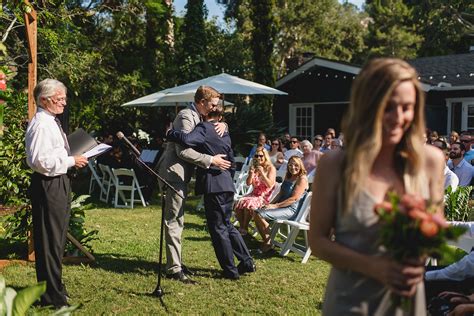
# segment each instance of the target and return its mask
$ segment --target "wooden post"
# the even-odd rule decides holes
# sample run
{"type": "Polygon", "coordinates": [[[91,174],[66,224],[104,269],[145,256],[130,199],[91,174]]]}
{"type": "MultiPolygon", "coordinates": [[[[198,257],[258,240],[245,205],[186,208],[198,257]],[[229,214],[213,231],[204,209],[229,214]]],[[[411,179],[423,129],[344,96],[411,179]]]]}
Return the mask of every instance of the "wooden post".
{"type": "MultiPolygon", "coordinates": [[[[28,64],[28,120],[31,120],[36,112],[36,108],[34,100],[33,91],[36,85],[37,77],[37,14],[33,7],[29,7],[31,11],[29,13],[25,13],[25,23],[28,46],[29,63],[28,64]]],[[[25,1],[27,5],[29,5],[29,1],[25,1]]]]}
{"type": "MultiPolygon", "coordinates": [[[[30,5],[29,1],[25,0],[25,4],[28,5],[27,10],[29,9],[29,12],[25,12],[24,17],[25,17],[26,37],[27,35],[29,61],[28,66],[28,120],[30,121],[36,112],[36,107],[35,105],[33,91],[37,81],[37,14],[34,8],[30,5]]],[[[33,242],[33,234],[31,230],[28,235],[28,261],[35,261],[35,258],[33,242]]]]}

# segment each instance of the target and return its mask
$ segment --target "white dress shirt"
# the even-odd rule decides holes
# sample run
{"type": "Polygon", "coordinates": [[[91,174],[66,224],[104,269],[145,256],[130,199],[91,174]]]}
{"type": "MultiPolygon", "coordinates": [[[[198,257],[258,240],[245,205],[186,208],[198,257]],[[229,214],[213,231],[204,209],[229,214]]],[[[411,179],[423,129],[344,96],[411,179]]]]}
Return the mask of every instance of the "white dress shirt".
{"type": "Polygon", "coordinates": [[[459,180],[456,174],[448,168],[448,167],[446,164],[444,171],[445,180],[444,185],[444,189],[445,189],[449,186],[451,186],[453,192],[457,189],[459,182],[459,180]]]}
{"type": "Polygon", "coordinates": [[[26,143],[27,164],[36,172],[50,177],[65,174],[67,173],[67,169],[75,165],[75,160],[73,156],[69,156],[67,148],[68,148],[66,137],[59,127],[55,120],[55,116],[42,108],[38,107],[37,112],[29,124],[27,130],[25,139],[26,143]]]}

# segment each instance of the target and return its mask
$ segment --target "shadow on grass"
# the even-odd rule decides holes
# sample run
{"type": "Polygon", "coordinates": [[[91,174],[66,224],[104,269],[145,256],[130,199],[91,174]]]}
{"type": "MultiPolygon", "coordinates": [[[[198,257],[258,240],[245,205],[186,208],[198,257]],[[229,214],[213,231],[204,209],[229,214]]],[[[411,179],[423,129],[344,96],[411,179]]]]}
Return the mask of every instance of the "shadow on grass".
{"type": "Polygon", "coordinates": [[[96,260],[96,262],[90,266],[95,269],[100,269],[113,272],[120,273],[134,273],[144,275],[148,275],[151,273],[157,273],[158,269],[158,262],[152,262],[148,261],[135,257],[125,257],[119,254],[112,253],[102,254],[94,253],[96,260]]]}

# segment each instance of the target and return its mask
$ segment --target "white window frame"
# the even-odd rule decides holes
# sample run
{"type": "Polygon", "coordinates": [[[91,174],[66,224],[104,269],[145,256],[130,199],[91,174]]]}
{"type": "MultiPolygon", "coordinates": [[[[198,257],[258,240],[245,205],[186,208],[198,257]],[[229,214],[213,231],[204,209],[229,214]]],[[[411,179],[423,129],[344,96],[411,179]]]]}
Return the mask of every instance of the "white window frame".
{"type": "Polygon", "coordinates": [[[289,106],[289,131],[290,135],[296,135],[296,115],[297,109],[305,108],[309,108],[310,109],[311,123],[311,134],[308,136],[310,140],[314,135],[314,108],[315,104],[313,103],[290,103],[289,106]]]}
{"type": "Polygon", "coordinates": [[[470,105],[474,105],[474,98],[470,97],[466,98],[452,98],[446,99],[447,113],[447,129],[446,134],[449,135],[452,129],[451,123],[452,113],[452,104],[455,103],[461,103],[462,105],[461,128],[462,131],[467,130],[468,116],[468,110],[467,106],[470,105]]]}

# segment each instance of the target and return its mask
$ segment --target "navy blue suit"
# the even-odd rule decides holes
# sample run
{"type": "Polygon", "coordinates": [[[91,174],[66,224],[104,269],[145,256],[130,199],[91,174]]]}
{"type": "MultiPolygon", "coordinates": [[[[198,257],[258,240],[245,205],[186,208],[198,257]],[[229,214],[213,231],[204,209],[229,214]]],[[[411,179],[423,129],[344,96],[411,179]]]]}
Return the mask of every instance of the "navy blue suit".
{"type": "MultiPolygon", "coordinates": [[[[239,232],[230,222],[233,203],[233,199],[235,190],[232,177],[233,170],[221,170],[212,166],[208,169],[198,168],[196,175],[196,184],[195,189],[197,194],[204,194],[204,201],[206,218],[216,256],[224,272],[224,277],[234,278],[238,278],[239,274],[234,262],[233,254],[240,261],[239,270],[248,271],[253,265],[253,261],[250,255],[247,247],[239,232]]],[[[168,140],[178,142],[186,146],[193,147],[193,149],[201,153],[212,155],[222,154],[226,154],[226,159],[234,163],[234,159],[230,136],[227,132],[221,137],[216,133],[213,123],[209,122],[202,122],[197,125],[193,131],[187,134],[181,131],[171,130],[167,135],[168,140]]]]}

